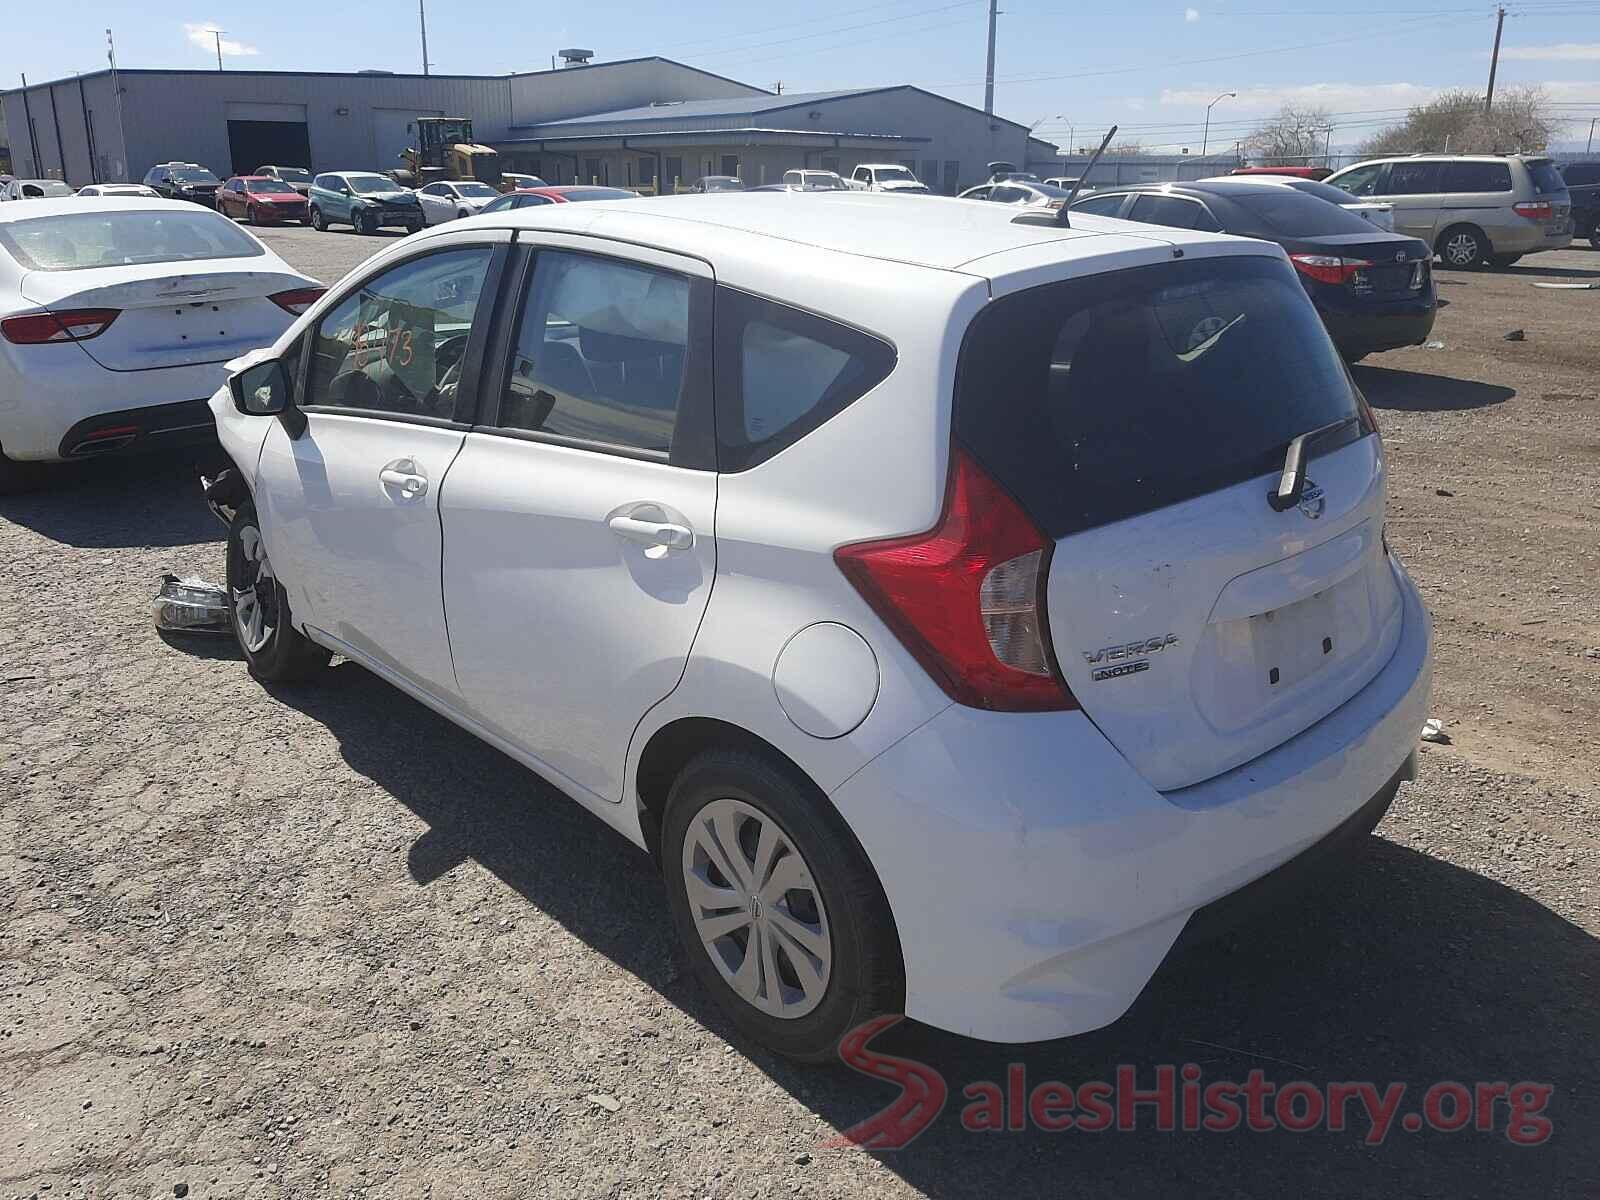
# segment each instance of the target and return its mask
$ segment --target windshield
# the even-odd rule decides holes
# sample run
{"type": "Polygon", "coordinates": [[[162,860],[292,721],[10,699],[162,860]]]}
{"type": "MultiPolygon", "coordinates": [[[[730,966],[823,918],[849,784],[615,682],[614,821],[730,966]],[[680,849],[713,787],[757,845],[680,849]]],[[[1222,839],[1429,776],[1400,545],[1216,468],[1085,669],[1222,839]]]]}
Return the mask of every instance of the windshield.
{"type": "Polygon", "coordinates": [[[401,189],[392,180],[378,175],[362,174],[357,174],[345,177],[348,184],[353,192],[363,195],[393,192],[401,189]]]}
{"type": "Polygon", "coordinates": [[[214,174],[203,168],[175,168],[170,170],[170,177],[174,182],[197,184],[216,184],[220,182],[214,174]]]}
{"type": "Polygon", "coordinates": [[[462,183],[455,186],[459,196],[475,198],[491,198],[500,194],[495,189],[484,183],[462,183]]]}
{"type": "Polygon", "coordinates": [[[0,247],[26,270],[67,271],[141,263],[159,263],[262,256],[266,250],[225,217],[198,209],[192,213],[160,210],[104,211],[37,218],[0,224],[0,247]]]}
{"type": "Polygon", "coordinates": [[[876,179],[881,182],[918,182],[911,171],[903,167],[884,167],[875,169],[876,179]]]}
{"type": "Polygon", "coordinates": [[[1281,235],[1299,237],[1314,237],[1347,233],[1372,233],[1372,225],[1360,217],[1333,203],[1292,189],[1285,189],[1269,194],[1232,195],[1228,196],[1258,218],[1267,230],[1281,235]]]}
{"type": "Polygon", "coordinates": [[[1163,507],[1280,469],[1292,438],[1357,412],[1355,391],[1316,311],[1287,263],[1253,255],[1181,261],[1111,272],[1026,289],[994,302],[978,316],[966,337],[957,376],[955,435],[1055,538],[1163,507]]]}
{"type": "Polygon", "coordinates": [[[282,180],[294,183],[300,183],[309,182],[311,178],[310,172],[304,168],[286,167],[275,168],[278,176],[282,180]]]}
{"type": "Polygon", "coordinates": [[[1525,165],[1539,194],[1548,194],[1567,190],[1567,183],[1552,161],[1548,159],[1525,160],[1525,165]]]}
{"type": "Polygon", "coordinates": [[[257,179],[246,182],[246,187],[249,192],[257,194],[283,194],[298,195],[294,188],[288,184],[274,179],[257,179]]]}
{"type": "Polygon", "coordinates": [[[846,190],[847,186],[840,177],[830,172],[816,173],[807,172],[802,174],[802,185],[808,189],[819,190],[846,190]]]}
{"type": "Polygon", "coordinates": [[[742,181],[736,178],[723,178],[711,177],[704,181],[706,191],[710,192],[719,191],[743,191],[745,186],[742,181]]]}

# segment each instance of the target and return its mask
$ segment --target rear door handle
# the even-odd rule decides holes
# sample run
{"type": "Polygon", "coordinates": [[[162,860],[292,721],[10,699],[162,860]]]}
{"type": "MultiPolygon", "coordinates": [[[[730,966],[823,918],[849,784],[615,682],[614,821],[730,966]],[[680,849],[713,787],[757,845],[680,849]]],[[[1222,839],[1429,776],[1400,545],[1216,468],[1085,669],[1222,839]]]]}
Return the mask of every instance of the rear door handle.
{"type": "Polygon", "coordinates": [[[419,498],[427,493],[428,481],[426,476],[418,472],[415,462],[410,459],[400,459],[385,465],[379,472],[380,481],[386,489],[395,489],[400,492],[401,498],[410,500],[419,498]]]}
{"type": "Polygon", "coordinates": [[[607,526],[615,533],[626,540],[649,547],[661,547],[667,549],[685,549],[693,545],[693,532],[685,526],[667,522],[645,520],[625,515],[615,515],[607,519],[607,526]]]}

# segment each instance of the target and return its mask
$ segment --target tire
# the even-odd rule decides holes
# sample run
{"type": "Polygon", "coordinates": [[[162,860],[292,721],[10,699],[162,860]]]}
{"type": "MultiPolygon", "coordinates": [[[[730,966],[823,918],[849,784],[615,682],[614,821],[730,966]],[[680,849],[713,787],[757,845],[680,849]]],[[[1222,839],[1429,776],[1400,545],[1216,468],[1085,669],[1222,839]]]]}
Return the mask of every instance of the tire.
{"type": "Polygon", "coordinates": [[[1444,266],[1456,269],[1471,269],[1483,267],[1489,262],[1491,250],[1489,242],[1482,231],[1473,226],[1459,225],[1446,230],[1437,241],[1436,250],[1444,266]]]}
{"type": "Polygon", "coordinates": [[[357,235],[369,236],[377,231],[372,221],[370,215],[362,211],[357,211],[352,214],[352,226],[357,235]]]}
{"type": "Polygon", "coordinates": [[[271,569],[260,534],[258,519],[252,504],[241,504],[229,528],[227,542],[227,603],[230,625],[245,656],[250,674],[265,683],[306,682],[327,666],[332,654],[315,644],[293,627],[286,591],[271,569]]]}
{"type": "Polygon", "coordinates": [[[52,464],[32,461],[22,461],[11,459],[0,452],[0,496],[16,495],[41,489],[50,482],[52,474],[52,464]]]}
{"type": "Polygon", "coordinates": [[[312,207],[310,211],[309,220],[309,225],[315,230],[320,232],[325,231],[327,227],[322,213],[319,208],[312,207]]]}
{"type": "Polygon", "coordinates": [[[467,209],[458,209],[457,215],[457,219],[466,219],[470,214],[467,209]]]}
{"type": "Polygon", "coordinates": [[[1600,250],[1600,221],[1591,227],[1588,232],[1587,237],[1592,249],[1600,250]]]}
{"type": "Polygon", "coordinates": [[[1341,356],[1348,365],[1356,365],[1369,356],[1370,351],[1354,352],[1341,351],[1341,356]]]}
{"type": "Polygon", "coordinates": [[[1513,265],[1524,256],[1520,254],[1501,254],[1499,255],[1492,255],[1490,260],[1493,266],[1497,269],[1506,269],[1513,265]]]}
{"type": "Polygon", "coordinates": [[[261,223],[256,209],[252,206],[247,206],[246,213],[246,222],[250,225],[255,226],[261,223]]]}
{"type": "Polygon", "coordinates": [[[776,1053],[804,1062],[821,1063],[835,1059],[841,1038],[873,1016],[904,1010],[904,968],[892,914],[875,872],[847,826],[820,791],[791,765],[745,750],[707,750],[690,761],[672,785],[664,817],[660,852],[673,922],[698,979],[745,1037],[776,1053]],[[763,837],[777,839],[767,870],[768,883],[792,882],[783,892],[766,895],[732,879],[723,870],[753,872],[763,837]],[[718,854],[723,845],[714,829],[731,832],[739,865],[718,854]],[[706,943],[701,922],[733,922],[706,943]]]}

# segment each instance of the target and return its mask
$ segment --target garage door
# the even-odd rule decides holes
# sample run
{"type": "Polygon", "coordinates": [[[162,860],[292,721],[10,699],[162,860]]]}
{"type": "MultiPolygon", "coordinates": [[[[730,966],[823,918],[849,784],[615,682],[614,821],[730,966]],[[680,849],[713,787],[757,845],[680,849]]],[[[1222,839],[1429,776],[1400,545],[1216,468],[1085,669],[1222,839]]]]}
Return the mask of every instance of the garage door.
{"type": "Polygon", "coordinates": [[[264,165],[313,167],[304,105],[231,102],[225,106],[233,174],[247,174],[264,165]]]}
{"type": "Polygon", "coordinates": [[[415,121],[418,116],[443,116],[442,110],[373,108],[374,163],[380,171],[391,171],[402,166],[400,151],[417,145],[415,121]]]}

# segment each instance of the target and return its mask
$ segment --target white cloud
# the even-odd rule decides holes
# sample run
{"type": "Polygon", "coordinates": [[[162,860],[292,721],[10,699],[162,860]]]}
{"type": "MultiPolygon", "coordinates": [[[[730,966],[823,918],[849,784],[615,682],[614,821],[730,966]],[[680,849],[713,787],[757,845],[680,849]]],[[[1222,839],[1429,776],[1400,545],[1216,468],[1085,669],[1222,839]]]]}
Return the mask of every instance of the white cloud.
{"type": "Polygon", "coordinates": [[[1579,81],[1568,81],[1556,80],[1542,82],[1537,85],[1542,89],[1549,100],[1559,103],[1600,103],[1600,81],[1589,80],[1579,81]]]}
{"type": "Polygon", "coordinates": [[[1184,12],[1184,18],[1186,23],[1193,23],[1197,22],[1201,19],[1201,15],[1200,11],[1192,7],[1187,7],[1184,12]]]}
{"type": "MultiPolygon", "coordinates": [[[[1229,111],[1249,113],[1274,110],[1286,104],[1304,107],[1323,107],[1336,112],[1406,107],[1430,99],[1438,88],[1405,82],[1375,84],[1318,82],[1291,86],[1259,86],[1237,89],[1237,97],[1228,102],[1229,111]]],[[[1169,106],[1203,107],[1215,99],[1218,88],[1209,87],[1201,89],[1164,89],[1160,95],[1160,103],[1169,106]]]]}
{"type": "MultiPolygon", "coordinates": [[[[190,23],[183,24],[186,38],[192,45],[213,54],[217,53],[218,45],[215,32],[219,27],[217,23],[190,23]]],[[[250,56],[258,55],[260,51],[255,47],[223,36],[220,42],[221,54],[225,57],[250,56]]]]}
{"type": "Polygon", "coordinates": [[[1575,43],[1559,43],[1561,44],[1504,47],[1501,51],[1501,59],[1506,60],[1539,61],[1600,61],[1600,43],[1579,44],[1575,43]]]}

